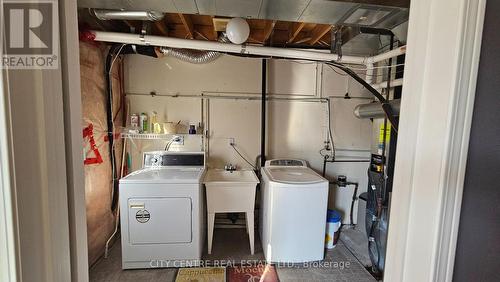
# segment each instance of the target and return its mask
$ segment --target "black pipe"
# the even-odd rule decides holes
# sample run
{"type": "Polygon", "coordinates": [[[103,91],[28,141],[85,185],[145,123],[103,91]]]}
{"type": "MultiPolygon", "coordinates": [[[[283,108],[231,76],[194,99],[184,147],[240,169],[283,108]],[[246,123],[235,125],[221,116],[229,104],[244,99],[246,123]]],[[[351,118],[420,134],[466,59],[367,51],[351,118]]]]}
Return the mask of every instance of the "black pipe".
{"type": "Polygon", "coordinates": [[[156,58],[158,57],[156,50],[157,47],[153,46],[132,45],[131,45],[127,45],[122,48],[120,54],[138,54],[156,58]]]}
{"type": "Polygon", "coordinates": [[[391,106],[386,98],[382,95],[374,88],[363,79],[357,75],[354,71],[347,67],[343,65],[336,63],[327,63],[332,66],[340,69],[350,76],[367,89],[371,94],[377,98],[382,105],[382,109],[383,109],[394,130],[397,131],[398,127],[394,112],[391,106]]]}
{"type": "Polygon", "coordinates": [[[262,77],[261,82],[262,90],[261,88],[262,93],[261,102],[261,159],[260,157],[261,163],[261,167],[264,167],[265,165],[266,158],[265,154],[266,144],[265,146],[266,138],[266,108],[267,76],[267,61],[266,59],[262,59],[262,77]]]}
{"type": "Polygon", "coordinates": [[[339,187],[345,187],[351,185],[355,186],[354,187],[351,204],[350,209],[350,215],[349,213],[350,221],[350,225],[354,225],[353,215],[354,211],[354,206],[355,202],[358,198],[357,193],[358,193],[359,183],[355,182],[345,182],[341,183],[337,181],[329,181],[329,184],[336,185],[339,187]]]}
{"type": "MultiPolygon", "coordinates": [[[[382,167],[382,175],[386,175],[386,166],[387,164],[385,160],[386,159],[387,143],[387,133],[386,135],[387,129],[387,122],[388,120],[387,116],[384,120],[383,144],[382,157],[383,162],[382,167]]],[[[389,58],[389,62],[388,64],[389,66],[387,70],[387,82],[386,95],[386,99],[389,100],[390,98],[390,89],[391,83],[390,85],[392,70],[392,58],[389,58]]],[[[394,39],[394,35],[392,35],[390,39],[390,50],[393,50],[394,39]]],[[[384,179],[384,189],[381,191],[385,191],[385,190],[387,186],[387,181],[385,177],[384,179]]]]}
{"type": "Polygon", "coordinates": [[[348,185],[354,185],[354,189],[352,197],[352,200],[350,208],[350,224],[353,225],[353,218],[354,206],[356,199],[357,201],[357,196],[359,184],[358,183],[350,182],[345,183],[348,185]]]}
{"type": "Polygon", "coordinates": [[[113,57],[120,54],[116,54],[125,46],[122,44],[115,44],[110,47],[106,59],[105,67],[106,89],[107,98],[106,107],[107,129],[107,133],[109,144],[109,148],[110,160],[112,175],[112,188],[114,192],[113,194],[114,196],[112,200],[111,206],[111,210],[115,210],[118,204],[118,185],[117,178],[116,161],[114,149],[114,139],[113,116],[112,106],[113,104],[113,100],[112,83],[111,76],[113,57]]]}
{"type": "Polygon", "coordinates": [[[324,157],[323,165],[322,176],[325,177],[326,175],[326,166],[328,161],[328,157],[326,154],[324,157]]]}

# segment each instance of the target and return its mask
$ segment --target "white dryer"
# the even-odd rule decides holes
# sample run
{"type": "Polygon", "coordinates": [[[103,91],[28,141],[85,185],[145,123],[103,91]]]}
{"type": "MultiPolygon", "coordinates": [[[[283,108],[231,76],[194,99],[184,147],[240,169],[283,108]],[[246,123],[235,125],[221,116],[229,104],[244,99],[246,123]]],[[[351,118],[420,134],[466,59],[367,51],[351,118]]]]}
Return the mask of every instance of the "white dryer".
{"type": "Polygon", "coordinates": [[[288,159],[267,160],[261,171],[262,177],[260,223],[260,235],[266,260],[275,263],[295,263],[324,260],[324,248],[328,193],[328,181],[308,167],[305,161],[288,159]]]}
{"type": "Polygon", "coordinates": [[[202,234],[204,229],[203,185],[201,183],[204,173],[204,152],[198,152],[192,153],[159,151],[144,153],[144,168],[132,173],[120,180],[119,185],[120,192],[122,260],[122,269],[139,268],[176,267],[190,266],[198,264],[201,258],[204,234],[202,234]]]}

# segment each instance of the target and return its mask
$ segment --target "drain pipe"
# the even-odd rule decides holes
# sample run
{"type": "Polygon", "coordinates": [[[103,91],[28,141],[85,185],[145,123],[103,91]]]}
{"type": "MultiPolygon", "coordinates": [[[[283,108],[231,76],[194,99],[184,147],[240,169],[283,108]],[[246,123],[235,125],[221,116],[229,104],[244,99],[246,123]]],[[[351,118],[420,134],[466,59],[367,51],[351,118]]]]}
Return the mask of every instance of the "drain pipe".
{"type": "Polygon", "coordinates": [[[242,45],[222,43],[218,42],[187,39],[159,36],[112,32],[108,32],[91,30],[86,32],[83,36],[91,40],[98,41],[129,44],[144,45],[149,45],[162,47],[183,48],[201,50],[224,52],[230,53],[252,55],[267,56],[294,59],[299,59],[328,62],[334,61],[349,64],[356,64],[361,65],[374,64],[383,60],[401,55],[406,53],[406,46],[396,48],[388,52],[371,57],[349,56],[344,55],[340,58],[337,54],[315,51],[286,48],[271,47],[242,44],[242,45]]]}
{"type": "Polygon", "coordinates": [[[351,64],[364,65],[369,58],[356,56],[344,56],[340,59],[338,55],[324,52],[313,51],[296,49],[249,45],[245,44],[241,45],[224,43],[212,41],[207,41],[148,35],[144,35],[125,33],[97,31],[93,30],[86,33],[84,36],[95,41],[111,42],[128,44],[157,46],[162,47],[181,48],[212,51],[240,54],[277,57],[295,59],[299,59],[319,61],[334,61],[351,64]]]}
{"type": "Polygon", "coordinates": [[[266,144],[265,146],[266,138],[266,107],[267,99],[266,95],[267,89],[267,59],[262,59],[262,77],[261,82],[262,90],[261,88],[262,93],[261,100],[261,159],[261,167],[265,167],[266,158],[265,154],[266,144]]]}

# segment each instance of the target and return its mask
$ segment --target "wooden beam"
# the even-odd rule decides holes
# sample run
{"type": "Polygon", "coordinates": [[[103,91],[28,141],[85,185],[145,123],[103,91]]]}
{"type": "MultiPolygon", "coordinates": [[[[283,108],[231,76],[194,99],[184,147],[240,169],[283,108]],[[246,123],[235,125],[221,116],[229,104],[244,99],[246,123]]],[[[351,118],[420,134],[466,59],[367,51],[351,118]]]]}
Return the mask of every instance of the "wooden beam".
{"type": "Polygon", "coordinates": [[[154,22],[155,26],[162,36],[168,36],[168,31],[166,23],[162,20],[154,22]]]}
{"type": "Polygon", "coordinates": [[[216,25],[214,20],[214,16],[210,17],[212,18],[212,29],[213,27],[212,35],[214,39],[212,40],[218,40],[218,32],[216,28],[216,25]]]}
{"type": "Polygon", "coordinates": [[[332,29],[332,25],[318,24],[311,30],[311,39],[309,42],[309,44],[313,45],[317,43],[320,39],[332,29]]]}
{"type": "Polygon", "coordinates": [[[287,39],[287,43],[292,43],[293,41],[304,27],[306,23],[302,22],[298,22],[296,23],[292,23],[290,31],[290,35],[288,41],[287,39]]]}
{"type": "Polygon", "coordinates": [[[265,43],[270,37],[273,32],[274,28],[275,25],[277,21],[275,20],[267,20],[264,29],[262,42],[265,43]]]}
{"type": "Polygon", "coordinates": [[[201,37],[206,40],[212,41],[216,41],[217,40],[216,33],[214,33],[213,26],[201,25],[194,25],[196,26],[195,30],[195,34],[201,37]]]}
{"type": "Polygon", "coordinates": [[[179,17],[180,17],[181,21],[185,28],[187,33],[187,37],[191,39],[194,39],[194,26],[189,15],[185,15],[181,13],[178,13],[179,17]]]}

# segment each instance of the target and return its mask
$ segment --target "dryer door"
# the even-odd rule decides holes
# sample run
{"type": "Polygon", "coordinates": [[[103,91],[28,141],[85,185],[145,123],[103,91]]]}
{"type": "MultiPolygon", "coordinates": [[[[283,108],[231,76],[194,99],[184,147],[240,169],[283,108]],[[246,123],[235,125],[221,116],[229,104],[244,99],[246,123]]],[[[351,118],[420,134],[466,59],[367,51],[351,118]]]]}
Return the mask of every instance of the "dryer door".
{"type": "Polygon", "coordinates": [[[128,201],[128,212],[129,234],[130,244],[157,244],[180,243],[190,243],[192,240],[192,203],[191,198],[183,197],[164,197],[162,198],[130,198],[128,201]]]}

